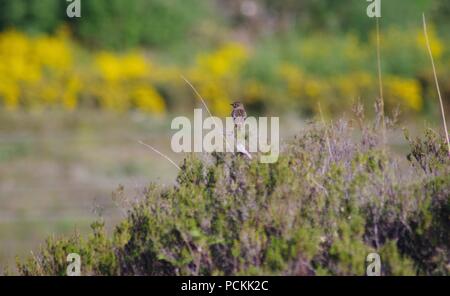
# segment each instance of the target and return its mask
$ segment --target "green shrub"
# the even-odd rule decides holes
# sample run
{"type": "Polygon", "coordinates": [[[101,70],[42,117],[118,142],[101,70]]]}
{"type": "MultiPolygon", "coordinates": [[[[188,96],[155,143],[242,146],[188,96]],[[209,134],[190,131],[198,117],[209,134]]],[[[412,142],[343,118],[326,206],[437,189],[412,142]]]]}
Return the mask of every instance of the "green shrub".
{"type": "Polygon", "coordinates": [[[65,1],[51,0],[29,1],[31,0],[16,0],[12,1],[8,0],[0,0],[0,30],[10,27],[16,27],[22,30],[33,33],[40,32],[52,32],[61,24],[65,16],[65,1]]]}
{"type": "Polygon", "coordinates": [[[255,275],[261,274],[286,275],[365,275],[367,254],[377,252],[381,255],[382,275],[449,275],[450,164],[442,137],[429,130],[424,139],[411,140],[411,154],[407,157],[399,157],[383,146],[378,124],[363,127],[358,138],[354,137],[355,132],[346,121],[340,121],[329,127],[313,124],[292,141],[285,144],[277,163],[265,164],[236,155],[215,153],[198,157],[185,158],[175,186],[163,187],[154,184],[148,187],[142,200],[130,208],[126,219],[119,224],[111,236],[105,234],[103,222],[94,223],[92,233],[86,240],[77,235],[69,238],[49,239],[41,251],[24,262],[17,263],[20,273],[26,275],[64,274],[66,264],[65,257],[70,252],[80,253],[82,260],[82,274],[89,275],[255,275]]]}
{"type": "Polygon", "coordinates": [[[207,11],[208,3],[200,0],[130,0],[126,1],[120,0],[107,0],[81,1],[81,18],[67,18],[66,9],[69,3],[62,0],[42,0],[38,1],[30,0],[0,0],[0,30],[10,27],[15,27],[28,32],[53,32],[64,23],[68,23],[72,28],[76,36],[80,38],[86,45],[93,46],[120,49],[141,45],[149,45],[162,48],[187,40],[186,36],[197,22],[205,18],[207,11]]]}
{"type": "Polygon", "coordinates": [[[146,0],[132,0],[128,1],[116,0],[99,0],[95,1],[87,1],[83,2],[83,11],[82,21],[74,21],[74,25],[75,31],[80,38],[90,44],[115,48],[126,48],[141,45],[148,45],[163,48],[175,43],[179,43],[183,40],[186,40],[186,36],[192,28],[193,24],[201,20],[202,14],[206,14],[206,10],[207,3],[197,0],[154,0],[150,1],[146,0]]]}

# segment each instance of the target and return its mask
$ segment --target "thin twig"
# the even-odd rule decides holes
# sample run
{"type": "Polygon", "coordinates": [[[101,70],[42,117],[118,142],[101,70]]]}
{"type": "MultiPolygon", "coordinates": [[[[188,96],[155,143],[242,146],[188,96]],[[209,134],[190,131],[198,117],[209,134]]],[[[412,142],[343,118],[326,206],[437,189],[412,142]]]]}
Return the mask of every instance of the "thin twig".
{"type": "Polygon", "coordinates": [[[443,102],[441,94],[436,70],[432,52],[428,37],[426,21],[424,12],[423,14],[423,24],[425,39],[432,66],[434,77],[435,82],[439,99],[442,118],[445,133],[446,137],[448,151],[449,157],[450,155],[450,146],[449,133],[448,133],[446,121],[444,109],[443,102]]]}
{"type": "Polygon", "coordinates": [[[40,270],[40,274],[43,274],[44,272],[39,259],[38,258],[34,253],[33,251],[30,251],[31,254],[36,263],[39,270],[40,270]]]}
{"type": "Polygon", "coordinates": [[[382,131],[383,139],[383,146],[385,145],[386,141],[386,128],[385,119],[384,102],[383,87],[382,78],[381,59],[380,38],[380,29],[378,17],[377,16],[376,21],[377,53],[377,63],[378,75],[379,89],[379,93],[381,104],[380,108],[381,108],[382,131]]]}
{"type": "Polygon", "coordinates": [[[179,170],[181,170],[181,168],[172,160],[167,156],[162,153],[150,145],[147,144],[141,141],[138,141],[138,143],[152,150],[169,161],[171,163],[179,170]]]}
{"type": "MultiPolygon", "coordinates": [[[[216,126],[217,124],[217,123],[215,118],[210,111],[204,99],[203,98],[193,85],[182,75],[181,74],[181,78],[187,83],[197,96],[202,102],[204,106],[208,113],[209,113],[210,117],[214,119],[216,126]]],[[[227,145],[227,146],[232,153],[234,153],[234,149],[232,149],[226,137],[222,134],[222,136],[224,139],[227,145]]]]}
{"type": "MultiPolygon", "coordinates": [[[[382,75],[381,60],[380,29],[379,20],[376,16],[376,20],[377,50],[377,65],[378,71],[379,93],[381,106],[379,106],[381,110],[382,130],[382,142],[383,140],[382,151],[383,155],[386,155],[386,124],[385,120],[384,99],[383,90],[382,75]]],[[[385,172],[383,169],[382,176],[382,192],[381,196],[384,200],[385,186],[385,172]]]]}
{"type": "Polygon", "coordinates": [[[308,174],[307,177],[309,177],[312,182],[318,187],[323,190],[326,196],[330,195],[329,194],[327,189],[322,185],[318,183],[314,177],[310,174],[308,174]]]}
{"type": "Polygon", "coordinates": [[[203,98],[193,85],[182,75],[181,76],[181,77],[191,88],[198,97],[202,102],[207,111],[211,117],[213,117],[206,103],[203,98]]]}
{"type": "Polygon", "coordinates": [[[322,111],[320,102],[319,101],[318,106],[320,115],[322,123],[325,129],[325,133],[326,141],[328,147],[328,151],[331,159],[333,159],[333,155],[332,154],[330,142],[329,138],[328,131],[324,118],[322,111]]]}

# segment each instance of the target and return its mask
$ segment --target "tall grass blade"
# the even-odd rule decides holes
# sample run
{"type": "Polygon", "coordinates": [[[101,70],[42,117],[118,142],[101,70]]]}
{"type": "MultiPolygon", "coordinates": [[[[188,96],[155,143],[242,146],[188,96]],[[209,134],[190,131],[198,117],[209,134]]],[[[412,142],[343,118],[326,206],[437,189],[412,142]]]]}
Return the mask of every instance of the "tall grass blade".
{"type": "Polygon", "coordinates": [[[431,62],[436,86],[439,100],[443,124],[445,133],[449,158],[450,156],[450,142],[449,135],[447,127],[445,115],[443,102],[441,94],[436,70],[432,52],[428,36],[427,29],[425,14],[423,14],[423,26],[425,38],[426,43],[431,62]]]}

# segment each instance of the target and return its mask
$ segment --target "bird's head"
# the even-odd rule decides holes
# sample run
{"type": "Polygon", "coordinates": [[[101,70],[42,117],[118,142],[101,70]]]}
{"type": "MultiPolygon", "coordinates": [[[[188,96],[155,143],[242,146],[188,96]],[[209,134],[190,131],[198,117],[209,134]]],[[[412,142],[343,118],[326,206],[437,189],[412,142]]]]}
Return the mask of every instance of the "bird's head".
{"type": "Polygon", "coordinates": [[[236,108],[243,107],[243,104],[240,102],[234,102],[229,105],[233,106],[233,108],[236,108]]]}

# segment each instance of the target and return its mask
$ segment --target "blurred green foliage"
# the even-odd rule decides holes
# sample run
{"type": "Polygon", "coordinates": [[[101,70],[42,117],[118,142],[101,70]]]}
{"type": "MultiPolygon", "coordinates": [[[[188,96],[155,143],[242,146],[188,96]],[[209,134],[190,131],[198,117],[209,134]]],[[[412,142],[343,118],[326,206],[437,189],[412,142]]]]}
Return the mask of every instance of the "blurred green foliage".
{"type": "Polygon", "coordinates": [[[200,20],[206,13],[207,2],[199,0],[130,0],[126,1],[120,0],[109,0],[81,1],[81,18],[69,18],[65,15],[68,2],[60,0],[43,0],[39,1],[27,0],[0,0],[0,30],[11,27],[15,27],[22,30],[33,33],[40,32],[53,32],[63,23],[69,23],[76,35],[86,44],[92,46],[120,49],[141,45],[158,46],[162,47],[184,40],[195,22],[200,20]]]}
{"type": "Polygon", "coordinates": [[[10,0],[0,0],[0,29],[4,29],[10,27],[15,27],[30,32],[50,32],[56,29],[58,25],[60,25],[63,20],[65,15],[64,2],[56,0],[39,0],[41,1],[19,0],[12,1],[10,0]]]}
{"type": "MultiPolygon", "coordinates": [[[[371,21],[366,14],[366,8],[370,3],[363,0],[348,0],[344,1],[324,0],[305,0],[301,1],[289,0],[276,1],[264,0],[262,2],[267,6],[271,14],[283,21],[295,22],[297,28],[302,31],[315,30],[338,32],[354,31],[364,35],[371,26],[371,21]]],[[[381,1],[382,16],[386,21],[404,24],[410,23],[415,18],[421,14],[428,1],[424,0],[409,1],[407,0],[399,0],[395,1],[381,1]],[[398,17],[398,11],[402,11],[402,17],[398,17]],[[403,14],[404,11],[407,17],[403,14]]]]}
{"type": "MultiPolygon", "coordinates": [[[[65,12],[68,2],[60,0],[0,0],[0,30],[10,27],[16,27],[29,32],[54,32],[62,23],[69,22],[80,39],[90,45],[113,48],[124,48],[142,45],[165,47],[171,44],[189,40],[189,32],[207,18],[216,22],[224,17],[229,19],[231,26],[247,26],[249,20],[242,16],[240,0],[221,1],[189,0],[110,0],[82,1],[82,19],[69,19],[65,12]]],[[[304,32],[316,31],[341,32],[355,32],[361,37],[367,35],[373,25],[366,13],[368,2],[361,0],[336,1],[332,0],[304,0],[300,1],[288,0],[277,1],[255,0],[256,5],[266,18],[275,24],[275,32],[297,31],[304,32]]],[[[383,22],[403,27],[419,23],[422,12],[433,12],[434,22],[438,24],[447,24],[448,1],[406,0],[382,1],[382,12],[383,22]]],[[[263,25],[260,30],[266,30],[263,25]]]]}
{"type": "Polygon", "coordinates": [[[126,48],[141,45],[148,45],[164,48],[187,38],[187,35],[195,22],[198,22],[205,13],[206,2],[199,0],[154,0],[150,1],[144,0],[133,0],[129,1],[117,0],[99,0],[95,1],[83,1],[82,20],[75,20],[73,25],[77,34],[83,40],[95,45],[116,48],[126,48]]]}
{"type": "MultiPolygon", "coordinates": [[[[46,75],[42,67],[36,70],[45,79],[56,82],[50,93],[58,92],[56,102],[62,99],[64,106],[74,109],[84,100],[93,105],[115,105],[107,103],[114,95],[121,110],[132,108],[145,109],[142,103],[157,101],[159,108],[146,105],[146,109],[175,111],[173,106],[179,106],[182,97],[186,97],[186,86],[179,84],[181,74],[187,76],[209,102],[213,111],[220,115],[228,114],[229,101],[237,97],[245,103],[252,113],[263,113],[269,110],[280,112],[289,111],[308,116],[316,112],[318,99],[322,102],[325,113],[337,113],[347,110],[357,98],[368,104],[378,95],[376,54],[375,21],[367,17],[366,10],[369,2],[361,0],[335,1],[330,0],[318,1],[217,0],[213,1],[197,0],[108,0],[82,1],[82,18],[68,19],[65,10],[68,2],[53,0],[36,1],[24,0],[0,0],[0,30],[12,27],[20,30],[6,30],[2,32],[3,46],[0,74],[6,77],[22,76],[0,82],[0,97],[8,108],[28,107],[29,94],[38,94],[43,101],[49,100],[47,92],[32,90],[21,79],[33,71],[32,66],[35,61],[49,64],[60,56],[66,56],[70,66],[59,72],[59,80],[46,75]],[[100,65],[102,76],[115,76],[119,73],[145,68],[152,78],[142,75],[138,95],[132,95],[135,90],[127,80],[122,89],[97,84],[95,88],[86,87],[93,81],[92,69],[100,65]],[[57,32],[49,35],[60,39],[37,38],[41,47],[35,45],[33,37],[21,35],[22,30],[30,33],[45,32],[57,32]],[[70,85],[74,85],[64,100],[58,89],[68,89],[70,85]],[[243,3],[254,3],[253,9],[243,9],[243,3]],[[60,30],[62,24],[70,26],[71,30],[60,30]],[[138,97],[139,105],[133,101],[132,96],[138,97]],[[142,45],[152,51],[140,51],[142,45]],[[118,49],[125,52],[113,52],[108,49],[118,49]],[[28,65],[26,71],[21,70],[22,65],[28,65]],[[70,75],[72,84],[65,82],[70,75]],[[83,88],[77,89],[78,79],[83,88]],[[72,32],[65,36],[60,32],[72,32]],[[15,60],[11,52],[17,53],[15,60]],[[81,47],[71,46],[80,43],[81,47]]],[[[444,98],[450,98],[450,82],[448,73],[450,39],[445,31],[447,3],[442,0],[431,2],[423,0],[382,1],[381,38],[381,60],[387,108],[399,106],[403,109],[433,115],[434,84],[421,28],[421,13],[426,11],[429,23],[430,40],[438,70],[444,98]]],[[[52,85],[47,83],[38,84],[33,82],[31,86],[52,85]]]]}

